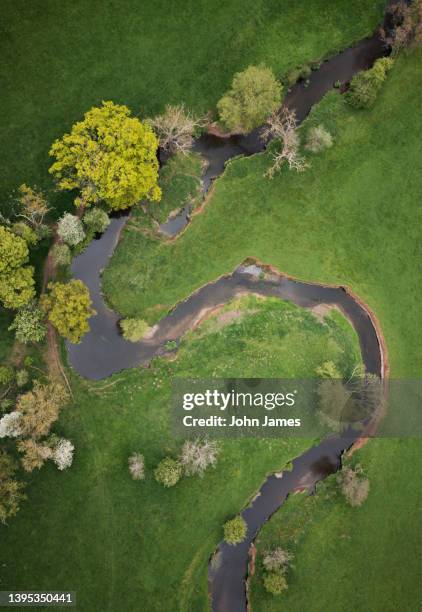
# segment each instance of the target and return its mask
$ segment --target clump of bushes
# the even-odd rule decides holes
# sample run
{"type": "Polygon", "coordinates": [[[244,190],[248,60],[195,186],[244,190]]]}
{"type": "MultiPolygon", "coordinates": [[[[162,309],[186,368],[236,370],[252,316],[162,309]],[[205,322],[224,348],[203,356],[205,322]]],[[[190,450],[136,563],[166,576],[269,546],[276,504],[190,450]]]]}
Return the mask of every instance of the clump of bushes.
{"type": "Polygon", "coordinates": [[[348,91],[345,96],[348,103],[353,107],[359,109],[372,107],[375,102],[382,85],[385,80],[387,75],[394,63],[394,59],[385,57],[377,60],[372,68],[368,70],[360,72],[353,77],[348,91]]]}
{"type": "Polygon", "coordinates": [[[13,223],[11,228],[13,232],[17,235],[21,237],[26,241],[28,245],[34,245],[38,242],[39,238],[38,233],[23,221],[13,223]]]}
{"type": "Polygon", "coordinates": [[[66,244],[55,244],[52,250],[52,256],[54,264],[58,266],[66,266],[70,264],[72,257],[70,247],[66,244]]]}
{"type": "Polygon", "coordinates": [[[369,479],[365,478],[361,466],[357,465],[354,470],[350,467],[346,467],[337,475],[337,481],[343,494],[350,506],[355,507],[361,506],[363,502],[367,499],[369,493],[370,485],[369,479]]]}
{"type": "Polygon", "coordinates": [[[247,525],[244,519],[239,515],[234,518],[226,522],[223,527],[224,531],[224,539],[227,543],[231,545],[235,545],[241,543],[246,538],[247,530],[247,525]]]}
{"type": "Polygon", "coordinates": [[[282,97],[282,88],[271,70],[262,64],[258,66],[250,66],[245,70],[234,75],[231,89],[221,98],[217,105],[220,120],[225,129],[232,131],[248,132],[264,123],[267,117],[281,105],[282,97]]]}
{"type": "Polygon", "coordinates": [[[92,208],[85,213],[83,218],[83,222],[91,233],[103,233],[107,228],[110,223],[110,219],[107,213],[103,210],[99,208],[92,208]]]}
{"type": "Polygon", "coordinates": [[[300,80],[307,80],[312,73],[312,69],[311,65],[305,64],[297,67],[288,73],[286,79],[286,83],[289,88],[296,84],[300,80]]]}
{"type": "Polygon", "coordinates": [[[263,559],[263,565],[266,571],[264,575],[263,582],[265,589],[270,593],[274,595],[279,595],[288,588],[287,581],[285,577],[289,564],[293,557],[290,553],[279,547],[265,553],[263,559]]]}
{"type": "Polygon", "coordinates": [[[164,486],[168,488],[176,485],[182,476],[183,470],[181,463],[176,459],[170,457],[166,457],[160,462],[154,472],[154,476],[156,481],[164,486]]]}
{"type": "Polygon", "coordinates": [[[15,376],[13,368],[9,366],[4,365],[0,365],[0,387],[10,385],[14,380],[15,376]]]}
{"type": "Polygon", "coordinates": [[[133,480],[141,480],[145,479],[145,465],[144,456],[139,453],[134,453],[128,458],[129,471],[131,476],[133,480]]]}
{"type": "Polygon", "coordinates": [[[141,340],[144,335],[151,329],[147,322],[142,319],[132,318],[121,319],[120,324],[123,336],[127,340],[133,342],[137,342],[141,340]]]}
{"type": "Polygon", "coordinates": [[[331,134],[321,125],[310,129],[307,136],[307,141],[304,147],[309,151],[313,153],[318,153],[332,146],[333,140],[331,134]]]}

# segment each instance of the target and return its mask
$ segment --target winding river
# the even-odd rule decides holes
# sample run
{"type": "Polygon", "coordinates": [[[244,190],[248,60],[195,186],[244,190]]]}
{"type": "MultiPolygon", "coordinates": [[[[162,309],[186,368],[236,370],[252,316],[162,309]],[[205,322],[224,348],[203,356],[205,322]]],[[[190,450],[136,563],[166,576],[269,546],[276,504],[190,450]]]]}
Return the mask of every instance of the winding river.
{"type": "MultiPolygon", "coordinates": [[[[168,340],[178,340],[202,318],[206,312],[242,294],[253,293],[262,296],[278,297],[309,309],[322,304],[337,306],[350,321],[358,335],[364,364],[367,372],[383,377],[385,373],[385,357],[381,340],[371,313],[353,294],[343,287],[331,287],[294,280],[276,271],[252,262],[242,264],[232,273],[202,287],[180,303],[154,327],[149,337],[138,343],[131,343],[124,340],[118,329],[119,316],[107,307],[101,291],[101,274],[114,250],[129,215],[122,215],[113,218],[106,232],[73,261],[72,270],[73,276],[82,280],[89,288],[96,314],[90,321],[90,331],[78,345],[67,343],[70,364],[81,376],[96,380],[104,378],[123,369],[148,364],[153,357],[166,353],[165,345],[168,340]]],[[[298,489],[313,490],[317,481],[338,469],[342,452],[352,444],[353,438],[345,436],[326,439],[294,460],[292,471],[268,477],[254,500],[242,513],[248,525],[247,539],[239,545],[229,546],[223,542],[219,546],[219,563],[209,565],[209,586],[214,612],[245,612],[247,608],[246,580],[249,548],[261,526],[277,509],[291,492],[298,489]]],[[[312,73],[308,84],[299,81],[286,96],[285,105],[295,109],[299,122],[305,118],[314,104],[338,81],[345,83],[356,73],[371,66],[376,59],[385,54],[385,47],[377,33],[322,64],[320,68],[312,73]]],[[[202,135],[195,143],[195,150],[201,154],[207,163],[203,178],[204,191],[208,190],[212,180],[222,173],[226,162],[237,155],[249,155],[262,151],[265,146],[259,136],[259,129],[248,135],[223,138],[209,134],[202,135]]],[[[189,211],[185,209],[161,228],[164,233],[174,237],[189,221],[189,211]]]]}

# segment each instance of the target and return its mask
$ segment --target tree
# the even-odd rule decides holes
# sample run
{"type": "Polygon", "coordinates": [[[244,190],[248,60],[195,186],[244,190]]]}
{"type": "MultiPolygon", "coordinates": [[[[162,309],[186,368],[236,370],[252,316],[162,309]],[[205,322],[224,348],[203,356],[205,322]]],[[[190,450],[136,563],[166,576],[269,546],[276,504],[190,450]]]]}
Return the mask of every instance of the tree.
{"type": "Polygon", "coordinates": [[[41,297],[41,306],[47,314],[49,320],[57,329],[60,335],[74,343],[79,343],[82,337],[89,329],[88,319],[96,313],[91,306],[91,301],[88,289],[82,281],[78,280],[72,280],[66,283],[55,282],[49,283],[48,287],[49,293],[41,297]]]}
{"type": "Polygon", "coordinates": [[[313,127],[309,130],[306,143],[305,148],[313,153],[318,153],[324,150],[324,149],[332,147],[333,141],[331,134],[321,125],[317,126],[318,127],[313,127]]]}
{"type": "Polygon", "coordinates": [[[347,102],[353,107],[359,109],[372,107],[375,102],[382,85],[386,78],[388,72],[393,66],[394,60],[390,58],[379,58],[371,69],[357,73],[352,80],[348,91],[345,95],[347,102]]]}
{"type": "Polygon", "coordinates": [[[17,411],[13,411],[5,414],[0,420],[0,438],[11,437],[9,438],[17,437],[22,434],[21,419],[21,413],[17,411]]]}
{"type": "Polygon", "coordinates": [[[39,442],[31,438],[23,440],[19,440],[16,446],[18,451],[23,454],[21,461],[22,466],[25,471],[31,472],[35,469],[40,469],[44,464],[47,459],[51,458],[52,454],[51,448],[47,445],[39,442]]]}
{"type": "Polygon", "coordinates": [[[18,512],[20,503],[26,497],[22,492],[24,485],[13,478],[16,471],[16,464],[4,449],[0,449],[0,522],[4,524],[9,517],[13,516],[18,512]]]}
{"type": "Polygon", "coordinates": [[[231,545],[235,545],[241,542],[246,538],[247,530],[247,526],[245,520],[239,515],[234,518],[226,522],[223,527],[224,531],[224,539],[227,543],[231,545]]]}
{"type": "Polygon", "coordinates": [[[50,209],[48,207],[46,199],[43,193],[35,187],[33,188],[23,184],[19,188],[19,196],[18,200],[20,208],[18,215],[26,220],[35,231],[40,230],[44,225],[44,219],[50,209]]]}
{"type": "Polygon", "coordinates": [[[55,383],[42,384],[35,381],[33,389],[19,396],[16,406],[17,411],[21,414],[20,424],[21,428],[21,435],[24,437],[30,437],[35,440],[47,436],[52,425],[58,418],[60,409],[67,399],[67,393],[62,385],[55,383]]]}
{"type": "Polygon", "coordinates": [[[95,107],[84,114],[84,119],[73,126],[70,133],[55,141],[50,150],[50,155],[56,159],[49,171],[55,178],[60,189],[67,190],[79,189],[80,195],[75,200],[76,206],[90,206],[105,202],[110,209],[118,210],[127,208],[144,199],[158,201],[162,195],[157,183],[158,177],[158,161],[156,155],[159,142],[150,125],[130,116],[130,110],[125,106],[117,105],[109,101],[103,103],[102,107],[95,107]]]}
{"type": "Polygon", "coordinates": [[[50,441],[49,447],[50,446],[52,452],[50,457],[61,471],[67,469],[71,466],[73,462],[73,458],[74,446],[70,441],[64,438],[53,439],[53,445],[50,441]]]}
{"type": "Polygon", "coordinates": [[[299,172],[304,171],[308,165],[305,160],[300,154],[300,139],[297,130],[297,122],[295,112],[284,106],[280,111],[276,111],[268,118],[267,123],[261,134],[261,138],[266,141],[274,138],[276,142],[272,152],[273,162],[271,166],[264,175],[273,178],[274,174],[279,171],[286,162],[290,168],[299,172]],[[279,141],[279,146],[276,141],[279,141]]]}
{"type": "Polygon", "coordinates": [[[16,339],[23,344],[27,344],[33,342],[40,342],[45,339],[46,331],[44,320],[45,316],[43,311],[38,307],[35,302],[30,302],[29,304],[20,309],[17,313],[13,322],[9,327],[9,331],[15,331],[16,339]]]}
{"type": "Polygon", "coordinates": [[[171,487],[177,484],[180,479],[182,475],[182,467],[179,461],[170,457],[166,457],[160,462],[154,472],[154,476],[156,481],[161,484],[165,487],[171,487]]]}
{"type": "Polygon", "coordinates": [[[279,547],[270,551],[266,552],[263,558],[263,565],[267,571],[276,571],[285,572],[289,563],[293,557],[291,554],[279,547]]]}
{"type": "Polygon", "coordinates": [[[58,236],[66,243],[70,246],[75,246],[84,240],[85,234],[83,227],[82,222],[78,217],[69,213],[65,213],[58,221],[57,232],[58,236]]]}
{"type": "Polygon", "coordinates": [[[355,470],[349,467],[345,467],[339,474],[336,481],[340,484],[341,490],[346,499],[351,506],[354,507],[360,506],[368,497],[370,486],[369,480],[363,476],[360,466],[356,466],[355,470]]]}
{"type": "Polygon", "coordinates": [[[180,460],[186,475],[198,475],[202,477],[209,466],[215,467],[219,450],[217,442],[205,439],[203,440],[198,439],[194,441],[188,440],[187,439],[183,445],[180,460]]]}
{"type": "Polygon", "coordinates": [[[72,259],[72,255],[69,246],[66,244],[54,244],[52,251],[52,256],[54,264],[58,266],[65,266],[70,265],[72,259]]]}
{"type": "Polygon", "coordinates": [[[83,221],[89,230],[94,233],[102,233],[106,230],[110,223],[110,219],[107,213],[102,209],[98,208],[94,208],[89,210],[84,214],[83,221]]]}
{"type": "Polygon", "coordinates": [[[18,308],[28,303],[34,297],[34,280],[33,276],[34,270],[32,266],[26,266],[29,256],[28,245],[24,239],[16,235],[4,226],[0,226],[0,302],[7,308],[18,308]]]}
{"type": "Polygon", "coordinates": [[[146,333],[151,329],[147,322],[142,319],[130,318],[125,319],[121,319],[119,323],[122,330],[123,336],[126,340],[133,342],[137,342],[141,340],[146,333]]]}
{"type": "Polygon", "coordinates": [[[230,91],[223,96],[217,104],[220,120],[226,129],[231,131],[236,130],[243,132],[248,132],[264,123],[267,117],[281,105],[282,95],[282,87],[275,77],[271,70],[263,65],[249,66],[246,70],[235,74],[230,91]]]}
{"type": "Polygon", "coordinates": [[[14,380],[15,376],[13,368],[9,366],[5,365],[1,365],[0,368],[0,387],[3,387],[11,385],[11,384],[14,380]]]}
{"type": "Polygon", "coordinates": [[[265,574],[263,581],[265,589],[270,593],[274,595],[279,595],[288,588],[287,582],[285,576],[280,572],[270,572],[265,574]]]}
{"type": "Polygon", "coordinates": [[[407,46],[418,46],[422,45],[422,0],[415,0],[408,2],[403,0],[396,3],[392,3],[389,9],[391,16],[392,27],[389,35],[382,29],[382,36],[387,46],[391,47],[393,56],[398,54],[400,50],[407,46]]]}
{"type": "Polygon", "coordinates": [[[128,460],[129,467],[129,471],[133,480],[141,480],[145,479],[145,467],[144,456],[139,453],[133,453],[128,460]]]}
{"type": "Polygon", "coordinates": [[[320,366],[316,368],[316,373],[320,378],[329,379],[341,379],[342,376],[337,367],[333,361],[326,361],[320,366]]]}
{"type": "Polygon", "coordinates": [[[170,154],[181,153],[186,154],[193,145],[193,139],[196,131],[206,125],[209,117],[196,117],[182,105],[167,105],[163,114],[157,116],[149,121],[159,138],[159,144],[162,149],[170,154]]]}
{"type": "Polygon", "coordinates": [[[19,221],[12,224],[11,229],[13,233],[19,236],[25,240],[28,245],[33,246],[38,242],[39,238],[35,230],[33,229],[23,221],[19,221]]]}

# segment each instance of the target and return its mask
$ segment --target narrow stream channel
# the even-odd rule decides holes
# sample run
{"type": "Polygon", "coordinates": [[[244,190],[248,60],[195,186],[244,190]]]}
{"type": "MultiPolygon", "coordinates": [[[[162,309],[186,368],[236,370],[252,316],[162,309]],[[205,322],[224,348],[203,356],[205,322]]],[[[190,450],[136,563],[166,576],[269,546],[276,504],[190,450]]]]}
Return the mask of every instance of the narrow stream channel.
{"type": "MultiPolygon", "coordinates": [[[[261,279],[260,268],[254,265],[241,266],[232,273],[204,286],[180,303],[156,325],[150,338],[136,344],[125,341],[119,332],[118,323],[119,316],[105,305],[101,289],[101,274],[114,250],[129,215],[112,218],[111,224],[101,238],[92,242],[83,253],[74,259],[72,266],[73,276],[82,280],[89,288],[96,314],[90,321],[90,331],[78,345],[67,343],[69,362],[80,375],[95,380],[104,378],[123,369],[148,364],[154,356],[165,353],[165,345],[168,340],[177,340],[199,320],[207,310],[225,303],[238,295],[249,293],[289,300],[304,308],[312,308],[321,304],[335,305],[342,310],[357,332],[366,371],[379,376],[383,376],[383,355],[375,327],[367,310],[342,287],[334,288],[292,280],[280,274],[272,273],[261,279]]],[[[219,563],[217,567],[209,566],[209,587],[213,612],[247,612],[246,580],[249,547],[262,525],[281,505],[289,493],[299,488],[313,489],[317,481],[338,469],[342,452],[352,444],[351,437],[333,437],[312,448],[293,461],[293,469],[280,478],[274,475],[267,478],[253,502],[241,513],[248,525],[247,539],[237,546],[219,545],[219,563]]],[[[387,53],[378,33],[321,64],[320,68],[311,74],[308,85],[300,81],[285,97],[285,104],[296,111],[298,120],[302,121],[313,107],[337,81],[345,83],[356,73],[371,66],[375,60],[387,53]]],[[[238,155],[250,155],[264,150],[265,146],[260,138],[259,129],[247,135],[224,138],[204,133],[195,143],[194,150],[200,153],[208,165],[202,177],[204,192],[208,190],[213,179],[221,174],[227,161],[238,155]]],[[[179,215],[167,221],[161,229],[170,236],[179,233],[189,221],[189,209],[183,209],[179,215]]]]}

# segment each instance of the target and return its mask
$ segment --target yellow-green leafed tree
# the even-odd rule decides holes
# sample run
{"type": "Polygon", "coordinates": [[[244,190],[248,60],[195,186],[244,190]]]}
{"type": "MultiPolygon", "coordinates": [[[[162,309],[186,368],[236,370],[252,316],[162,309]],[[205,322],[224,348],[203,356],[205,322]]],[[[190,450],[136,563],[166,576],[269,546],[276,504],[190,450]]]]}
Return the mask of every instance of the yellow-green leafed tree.
{"type": "Polygon", "coordinates": [[[15,309],[25,305],[33,298],[35,293],[34,288],[33,267],[26,265],[29,257],[28,245],[24,239],[16,235],[6,227],[0,226],[0,302],[4,307],[15,309]]]}
{"type": "Polygon", "coordinates": [[[130,116],[130,110],[125,106],[108,101],[100,107],[95,107],[85,113],[83,121],[77,122],[69,133],[54,142],[50,150],[50,156],[56,158],[49,171],[55,178],[60,189],[67,190],[79,189],[79,195],[75,200],[76,206],[89,206],[104,202],[112,210],[125,209],[144,199],[160,201],[161,191],[158,185],[158,163],[157,156],[158,140],[150,125],[130,116]]]}
{"type": "Polygon", "coordinates": [[[79,343],[84,334],[89,330],[88,319],[96,313],[91,306],[91,301],[88,289],[82,281],[78,280],[72,280],[66,283],[55,282],[48,285],[48,294],[41,297],[41,305],[47,314],[49,320],[56,328],[60,335],[74,343],[79,343]]]}

